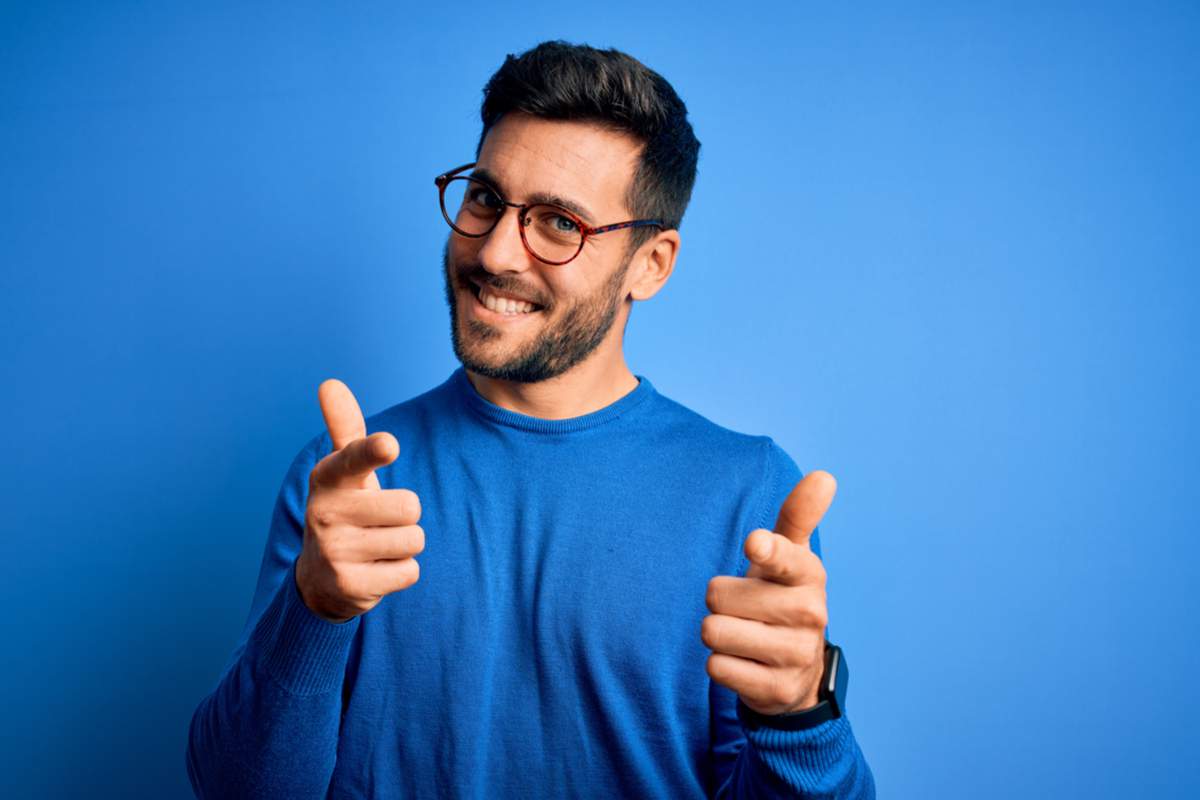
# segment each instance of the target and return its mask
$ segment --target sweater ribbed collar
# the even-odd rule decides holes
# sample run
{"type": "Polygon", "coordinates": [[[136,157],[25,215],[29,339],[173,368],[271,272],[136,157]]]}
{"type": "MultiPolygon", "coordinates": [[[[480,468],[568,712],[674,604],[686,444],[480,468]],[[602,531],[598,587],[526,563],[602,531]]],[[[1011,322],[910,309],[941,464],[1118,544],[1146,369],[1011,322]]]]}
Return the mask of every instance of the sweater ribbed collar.
{"type": "Polygon", "coordinates": [[[560,434],[586,430],[609,422],[630,411],[655,392],[653,385],[645,376],[637,375],[638,385],[622,397],[605,407],[584,415],[563,419],[545,419],[508,410],[493,403],[478,393],[466,374],[465,368],[460,365],[447,381],[454,394],[472,411],[486,420],[502,425],[541,434],[560,434]]]}

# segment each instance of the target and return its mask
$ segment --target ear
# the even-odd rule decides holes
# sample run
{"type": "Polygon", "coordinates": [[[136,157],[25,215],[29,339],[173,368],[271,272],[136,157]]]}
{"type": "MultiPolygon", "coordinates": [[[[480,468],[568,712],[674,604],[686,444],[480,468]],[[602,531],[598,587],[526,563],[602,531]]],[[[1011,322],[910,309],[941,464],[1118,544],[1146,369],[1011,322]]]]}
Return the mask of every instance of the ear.
{"type": "Polygon", "coordinates": [[[628,296],[634,300],[646,300],[653,296],[660,290],[672,273],[681,241],[678,230],[661,231],[641,246],[634,254],[630,268],[632,279],[628,296]]]}

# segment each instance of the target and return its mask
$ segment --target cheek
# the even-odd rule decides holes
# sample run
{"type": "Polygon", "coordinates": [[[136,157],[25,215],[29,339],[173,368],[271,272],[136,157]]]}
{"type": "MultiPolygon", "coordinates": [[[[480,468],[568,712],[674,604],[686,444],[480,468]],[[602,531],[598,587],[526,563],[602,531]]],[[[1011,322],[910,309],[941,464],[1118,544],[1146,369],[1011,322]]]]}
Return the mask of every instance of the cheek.
{"type": "Polygon", "coordinates": [[[451,268],[459,266],[472,260],[474,254],[477,250],[479,240],[474,240],[459,236],[451,235],[448,246],[448,250],[451,268]]]}

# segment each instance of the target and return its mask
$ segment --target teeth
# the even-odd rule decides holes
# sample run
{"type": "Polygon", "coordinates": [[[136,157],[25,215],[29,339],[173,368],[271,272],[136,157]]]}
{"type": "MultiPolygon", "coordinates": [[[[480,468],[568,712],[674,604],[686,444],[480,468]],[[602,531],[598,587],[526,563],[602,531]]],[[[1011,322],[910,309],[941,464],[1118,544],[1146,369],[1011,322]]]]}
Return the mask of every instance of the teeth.
{"type": "Polygon", "coordinates": [[[524,313],[532,311],[534,307],[532,303],[515,301],[508,298],[500,298],[487,292],[487,290],[481,288],[479,296],[482,303],[488,308],[499,313],[509,314],[524,313]]]}

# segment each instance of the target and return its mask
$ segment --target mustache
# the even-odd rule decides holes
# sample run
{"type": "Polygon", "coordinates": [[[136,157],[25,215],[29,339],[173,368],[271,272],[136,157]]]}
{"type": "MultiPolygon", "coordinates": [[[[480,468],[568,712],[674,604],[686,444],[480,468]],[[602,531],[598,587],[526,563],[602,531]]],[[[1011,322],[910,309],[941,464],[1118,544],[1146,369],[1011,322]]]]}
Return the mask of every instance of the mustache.
{"type": "Polygon", "coordinates": [[[449,236],[443,246],[443,268],[448,279],[463,289],[473,290],[472,284],[522,298],[544,309],[550,309],[550,304],[543,299],[537,291],[523,284],[518,280],[509,276],[494,276],[475,261],[461,266],[453,264],[450,254],[450,241],[449,236]]]}

